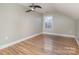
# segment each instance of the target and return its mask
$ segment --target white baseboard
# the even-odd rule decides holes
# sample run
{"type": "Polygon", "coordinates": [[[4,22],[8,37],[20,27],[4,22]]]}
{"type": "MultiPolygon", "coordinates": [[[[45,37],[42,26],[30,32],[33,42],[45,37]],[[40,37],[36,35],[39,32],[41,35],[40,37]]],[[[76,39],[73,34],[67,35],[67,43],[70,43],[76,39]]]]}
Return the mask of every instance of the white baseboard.
{"type": "Polygon", "coordinates": [[[75,38],[76,41],[79,47],[79,43],[78,38],[75,38]]]}
{"type": "Polygon", "coordinates": [[[74,35],[68,35],[62,34],[50,33],[43,32],[43,33],[34,34],[34,35],[21,39],[14,42],[12,42],[2,46],[0,46],[0,49],[6,48],[13,45],[21,42],[25,40],[27,40],[34,37],[39,35],[42,34],[46,34],[59,36],[70,37],[75,38],[77,42],[78,46],[79,44],[79,43],[77,39],[74,35]]]}
{"type": "Polygon", "coordinates": [[[12,42],[2,46],[0,46],[0,49],[6,48],[13,45],[17,43],[19,43],[25,40],[27,40],[34,37],[39,35],[43,33],[37,33],[39,34],[35,34],[31,36],[18,40],[14,42],[12,42]]]}
{"type": "Polygon", "coordinates": [[[43,34],[55,35],[58,36],[70,37],[75,38],[75,35],[68,35],[64,34],[52,33],[43,32],[43,34]]]}
{"type": "Polygon", "coordinates": [[[43,32],[43,34],[46,34],[59,36],[70,37],[75,39],[77,43],[78,47],[79,45],[78,37],[77,39],[75,35],[68,35],[62,34],[50,33],[43,32]]]}

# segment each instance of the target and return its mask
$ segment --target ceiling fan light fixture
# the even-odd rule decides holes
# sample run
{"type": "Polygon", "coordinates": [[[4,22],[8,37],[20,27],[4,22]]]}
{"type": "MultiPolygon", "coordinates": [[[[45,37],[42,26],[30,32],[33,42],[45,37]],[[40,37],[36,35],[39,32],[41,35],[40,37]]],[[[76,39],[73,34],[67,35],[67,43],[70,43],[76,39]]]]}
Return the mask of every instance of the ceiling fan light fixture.
{"type": "Polygon", "coordinates": [[[38,5],[33,4],[29,6],[31,8],[25,12],[30,12],[36,10],[34,9],[40,8],[41,10],[42,7],[38,5]]]}
{"type": "Polygon", "coordinates": [[[34,9],[35,8],[31,8],[32,12],[34,9]]]}

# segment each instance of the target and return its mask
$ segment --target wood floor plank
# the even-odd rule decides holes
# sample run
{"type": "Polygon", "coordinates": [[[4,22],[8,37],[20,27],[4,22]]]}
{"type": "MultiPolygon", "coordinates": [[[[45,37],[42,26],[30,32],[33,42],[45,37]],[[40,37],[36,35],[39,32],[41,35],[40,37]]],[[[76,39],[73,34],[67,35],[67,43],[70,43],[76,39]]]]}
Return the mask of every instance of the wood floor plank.
{"type": "Polygon", "coordinates": [[[28,40],[26,40],[22,42],[16,44],[12,46],[5,48],[6,49],[1,49],[0,51],[0,55],[79,55],[79,48],[74,38],[62,37],[61,36],[47,35],[42,34],[42,35],[37,36],[32,38],[28,40]]]}

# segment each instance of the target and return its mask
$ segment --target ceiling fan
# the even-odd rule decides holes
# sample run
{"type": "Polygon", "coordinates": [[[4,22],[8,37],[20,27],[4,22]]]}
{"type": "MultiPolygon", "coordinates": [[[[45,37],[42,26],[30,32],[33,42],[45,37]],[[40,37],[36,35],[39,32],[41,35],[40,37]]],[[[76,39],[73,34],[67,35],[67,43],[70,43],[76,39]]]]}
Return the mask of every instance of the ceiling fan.
{"type": "Polygon", "coordinates": [[[28,6],[30,9],[25,12],[30,12],[36,10],[34,9],[40,8],[41,10],[42,7],[38,5],[35,5],[33,2],[32,5],[28,6]]]}

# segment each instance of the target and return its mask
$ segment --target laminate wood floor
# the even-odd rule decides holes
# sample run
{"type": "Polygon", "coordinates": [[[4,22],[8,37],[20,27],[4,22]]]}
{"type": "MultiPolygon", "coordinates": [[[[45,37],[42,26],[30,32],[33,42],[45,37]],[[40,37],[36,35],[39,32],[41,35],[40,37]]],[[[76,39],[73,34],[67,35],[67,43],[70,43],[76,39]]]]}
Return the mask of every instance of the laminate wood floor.
{"type": "Polygon", "coordinates": [[[0,50],[0,55],[78,55],[79,53],[79,48],[74,38],[63,37],[59,36],[47,35],[41,35],[34,37],[28,40],[23,41],[14,45],[0,50]]]}

